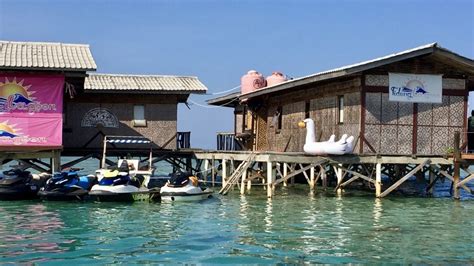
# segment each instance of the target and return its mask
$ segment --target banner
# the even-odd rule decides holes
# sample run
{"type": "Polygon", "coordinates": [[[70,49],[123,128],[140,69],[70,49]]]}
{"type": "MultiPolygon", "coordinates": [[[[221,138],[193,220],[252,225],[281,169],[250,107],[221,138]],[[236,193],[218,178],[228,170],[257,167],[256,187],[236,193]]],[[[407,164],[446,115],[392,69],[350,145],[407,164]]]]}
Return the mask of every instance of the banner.
{"type": "Polygon", "coordinates": [[[7,118],[3,116],[0,116],[0,146],[62,146],[62,120],[54,118],[20,118],[22,117],[7,118]]]}
{"type": "Polygon", "coordinates": [[[426,103],[442,103],[442,75],[407,74],[399,73],[389,73],[389,101],[407,102],[426,103]]]}
{"type": "Polygon", "coordinates": [[[22,75],[0,75],[0,113],[18,113],[41,114],[52,114],[50,113],[62,114],[64,77],[59,75],[22,75]]]}
{"type": "Polygon", "coordinates": [[[0,74],[0,151],[2,146],[7,147],[24,147],[33,146],[62,147],[62,122],[63,98],[64,76],[58,75],[54,75],[0,74]]]}

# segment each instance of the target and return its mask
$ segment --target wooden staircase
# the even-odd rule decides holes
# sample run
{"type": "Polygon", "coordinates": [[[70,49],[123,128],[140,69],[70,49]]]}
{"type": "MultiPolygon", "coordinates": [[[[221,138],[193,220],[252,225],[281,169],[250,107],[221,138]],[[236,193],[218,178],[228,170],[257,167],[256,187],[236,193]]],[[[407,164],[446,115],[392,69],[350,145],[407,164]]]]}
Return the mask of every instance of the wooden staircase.
{"type": "Polygon", "coordinates": [[[231,188],[236,184],[238,183],[239,179],[252,163],[256,155],[256,154],[252,153],[239,165],[225,183],[225,184],[221,189],[218,194],[226,195],[231,188]]]}

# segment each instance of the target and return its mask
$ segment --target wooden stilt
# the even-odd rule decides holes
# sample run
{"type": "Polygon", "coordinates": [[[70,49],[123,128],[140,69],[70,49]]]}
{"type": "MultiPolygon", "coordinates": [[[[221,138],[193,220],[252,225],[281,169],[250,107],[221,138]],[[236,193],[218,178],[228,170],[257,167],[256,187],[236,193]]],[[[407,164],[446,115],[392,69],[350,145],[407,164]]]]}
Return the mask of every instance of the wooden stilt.
{"type": "Polygon", "coordinates": [[[215,165],[215,158],[216,157],[212,156],[211,163],[211,182],[213,187],[215,187],[215,176],[216,172],[215,165]]]}
{"type": "Polygon", "coordinates": [[[381,163],[377,163],[376,166],[376,179],[375,183],[376,193],[376,197],[380,197],[381,195],[382,188],[381,175],[382,169],[382,165],[381,163]]]}
{"type": "MultiPolygon", "coordinates": [[[[288,163],[283,163],[283,178],[285,178],[288,174],[288,163]]],[[[286,187],[287,187],[288,184],[286,179],[283,183],[283,186],[286,187]]]]}
{"type": "Polygon", "coordinates": [[[315,184],[315,169],[316,168],[312,167],[310,169],[310,190],[314,190],[315,184]]]}
{"type": "Polygon", "coordinates": [[[326,169],[323,167],[321,167],[321,174],[322,184],[323,190],[327,190],[327,176],[326,169]]]}
{"type": "Polygon", "coordinates": [[[337,193],[341,193],[342,192],[342,188],[341,190],[340,186],[342,183],[343,176],[342,165],[340,164],[336,165],[333,165],[333,168],[336,175],[337,180],[336,191],[337,193]]]}
{"type": "Polygon", "coordinates": [[[240,192],[242,195],[245,194],[245,184],[247,177],[247,173],[248,173],[247,169],[243,171],[241,179],[241,183],[240,192]]]}
{"type": "Polygon", "coordinates": [[[273,185],[274,180],[273,171],[273,162],[269,161],[267,161],[267,196],[268,198],[272,198],[273,194],[273,189],[274,183],[273,185]]]}
{"type": "Polygon", "coordinates": [[[459,186],[458,186],[460,178],[460,167],[461,153],[459,148],[460,146],[460,132],[456,131],[455,133],[454,140],[454,164],[453,185],[453,190],[454,188],[453,197],[454,199],[459,200],[460,198],[459,186]]]}
{"type": "Polygon", "coordinates": [[[226,186],[227,178],[227,159],[222,159],[222,166],[221,173],[222,183],[222,187],[225,187],[226,186]]]}
{"type": "Polygon", "coordinates": [[[426,161],[416,167],[403,177],[382,193],[381,193],[379,197],[383,197],[387,195],[392,191],[398,187],[409,178],[422,169],[423,169],[424,166],[432,162],[430,161],[432,160],[428,159],[426,161]]]}
{"type": "Polygon", "coordinates": [[[430,195],[432,195],[434,190],[434,185],[436,181],[437,180],[436,175],[434,171],[434,169],[430,164],[429,171],[429,186],[430,186],[427,192],[430,195]]]}
{"type": "Polygon", "coordinates": [[[204,162],[204,183],[207,184],[209,171],[209,160],[205,159],[204,162]]]}

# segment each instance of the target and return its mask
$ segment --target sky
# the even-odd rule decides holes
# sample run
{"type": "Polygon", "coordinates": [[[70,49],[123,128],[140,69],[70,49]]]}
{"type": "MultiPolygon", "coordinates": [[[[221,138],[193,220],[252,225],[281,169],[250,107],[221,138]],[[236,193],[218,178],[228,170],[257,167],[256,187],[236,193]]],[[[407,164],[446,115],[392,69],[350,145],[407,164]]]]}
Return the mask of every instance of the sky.
{"type": "MultiPolygon", "coordinates": [[[[98,66],[97,73],[136,74],[188,75],[197,76],[209,89],[207,95],[191,95],[189,102],[190,110],[183,103],[178,106],[178,131],[191,131],[191,147],[196,148],[216,148],[216,132],[233,132],[233,109],[207,106],[205,100],[224,95],[222,93],[240,85],[240,77],[252,68],[267,76],[274,71],[280,71],[295,78],[334,68],[367,60],[437,41],[443,47],[470,58],[474,58],[474,0],[424,1],[393,0],[297,1],[236,1],[216,0],[172,1],[118,0],[111,1],[71,0],[66,1],[18,0],[0,0],[0,39],[11,41],[34,41],[90,44],[90,48],[98,66]]],[[[470,99],[470,109],[474,108],[474,100],[470,99]]]]}

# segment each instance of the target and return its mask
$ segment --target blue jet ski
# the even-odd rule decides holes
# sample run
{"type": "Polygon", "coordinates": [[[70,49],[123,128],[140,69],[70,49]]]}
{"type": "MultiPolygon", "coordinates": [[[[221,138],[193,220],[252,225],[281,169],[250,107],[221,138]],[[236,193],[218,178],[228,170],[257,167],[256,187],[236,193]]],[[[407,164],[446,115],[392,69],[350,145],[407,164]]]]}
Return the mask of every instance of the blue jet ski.
{"type": "Polygon", "coordinates": [[[39,197],[44,200],[83,200],[87,197],[91,187],[97,183],[97,178],[93,175],[84,176],[80,176],[76,170],[69,170],[56,173],[51,178],[46,181],[46,185],[37,193],[39,197]]]}

